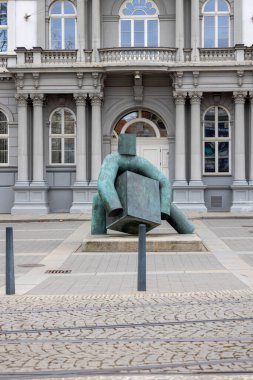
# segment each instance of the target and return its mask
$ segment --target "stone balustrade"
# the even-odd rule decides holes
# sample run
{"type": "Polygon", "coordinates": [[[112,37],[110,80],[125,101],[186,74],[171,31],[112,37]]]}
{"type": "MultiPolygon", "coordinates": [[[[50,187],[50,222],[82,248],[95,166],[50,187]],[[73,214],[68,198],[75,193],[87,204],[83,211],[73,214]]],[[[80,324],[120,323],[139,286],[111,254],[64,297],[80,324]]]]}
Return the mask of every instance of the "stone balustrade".
{"type": "Polygon", "coordinates": [[[201,48],[199,49],[200,55],[200,61],[204,61],[208,62],[212,61],[232,61],[236,60],[236,52],[235,48],[209,48],[211,49],[205,48],[201,48]]]}
{"type": "Polygon", "coordinates": [[[253,58],[253,45],[252,47],[246,48],[245,47],[244,54],[244,60],[249,61],[247,60],[251,60],[252,62],[253,58]]]}
{"type": "Polygon", "coordinates": [[[77,62],[77,50],[45,50],[41,52],[41,63],[44,64],[66,64],[73,63],[77,62]]]}
{"type": "Polygon", "coordinates": [[[106,49],[99,49],[99,57],[101,63],[126,63],[128,62],[145,64],[152,63],[171,63],[176,61],[176,54],[177,48],[137,48],[139,49],[133,48],[108,48],[106,49]]]}

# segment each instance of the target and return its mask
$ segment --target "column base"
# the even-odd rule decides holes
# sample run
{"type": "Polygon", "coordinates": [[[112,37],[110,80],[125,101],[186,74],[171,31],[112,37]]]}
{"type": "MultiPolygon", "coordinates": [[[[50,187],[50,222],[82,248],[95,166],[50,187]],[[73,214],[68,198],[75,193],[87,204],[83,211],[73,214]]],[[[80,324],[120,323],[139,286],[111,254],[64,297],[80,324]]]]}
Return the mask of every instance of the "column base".
{"type": "Polygon", "coordinates": [[[204,186],[202,182],[200,183],[202,184],[197,186],[194,182],[194,187],[193,185],[185,186],[174,186],[173,184],[173,203],[177,205],[176,206],[184,211],[188,211],[207,212],[207,209],[205,205],[204,196],[204,191],[206,187],[204,186]]]}
{"type": "Polygon", "coordinates": [[[74,214],[76,213],[91,212],[92,206],[93,196],[97,193],[97,189],[95,186],[91,186],[86,182],[76,182],[72,188],[73,192],[73,200],[72,205],[69,212],[74,214]]]}
{"type": "Polygon", "coordinates": [[[248,185],[237,185],[238,181],[234,181],[233,186],[232,184],[231,188],[233,192],[232,201],[232,205],[230,211],[233,212],[249,212],[253,211],[253,186],[252,184],[248,185]]]}
{"type": "Polygon", "coordinates": [[[11,210],[11,214],[33,214],[44,215],[49,213],[48,196],[48,188],[45,182],[40,182],[40,184],[36,183],[28,184],[25,186],[18,181],[13,188],[14,192],[14,204],[11,210]]]}

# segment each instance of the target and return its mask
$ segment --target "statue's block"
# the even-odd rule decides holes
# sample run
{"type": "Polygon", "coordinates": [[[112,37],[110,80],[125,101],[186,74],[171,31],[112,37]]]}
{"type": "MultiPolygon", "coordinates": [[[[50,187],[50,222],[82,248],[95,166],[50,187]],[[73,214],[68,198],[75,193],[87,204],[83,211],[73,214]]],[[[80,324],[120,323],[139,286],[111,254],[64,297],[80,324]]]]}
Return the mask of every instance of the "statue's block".
{"type": "Polygon", "coordinates": [[[160,199],[159,182],[157,181],[129,171],[126,171],[117,178],[115,185],[116,190],[123,207],[123,211],[120,215],[113,217],[107,217],[106,228],[132,234],[138,234],[138,228],[139,224],[145,224],[148,232],[149,231],[161,224],[161,214],[160,199]]]}
{"type": "Polygon", "coordinates": [[[136,135],[134,134],[119,134],[118,139],[118,150],[119,154],[124,155],[136,156],[136,135]]]}

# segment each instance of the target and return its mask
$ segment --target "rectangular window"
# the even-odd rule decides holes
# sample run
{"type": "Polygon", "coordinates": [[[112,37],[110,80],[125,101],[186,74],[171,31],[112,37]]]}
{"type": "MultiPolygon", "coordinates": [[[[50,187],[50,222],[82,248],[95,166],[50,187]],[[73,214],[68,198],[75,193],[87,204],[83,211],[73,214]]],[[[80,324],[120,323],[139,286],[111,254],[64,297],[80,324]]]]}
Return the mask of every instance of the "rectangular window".
{"type": "Polygon", "coordinates": [[[53,19],[52,17],[51,22],[51,49],[62,49],[62,37],[61,39],[62,33],[62,26],[61,19],[53,19]]]}
{"type": "Polygon", "coordinates": [[[205,16],[204,19],[204,47],[207,48],[214,48],[215,46],[215,17],[213,16],[205,16]]]}
{"type": "Polygon", "coordinates": [[[121,47],[131,47],[131,21],[129,20],[122,20],[121,23],[121,47]]]}
{"type": "Polygon", "coordinates": [[[145,37],[144,39],[145,33],[144,24],[144,20],[134,20],[134,46],[137,47],[144,47],[145,45],[145,37]]]}
{"type": "Polygon", "coordinates": [[[158,45],[158,21],[156,20],[148,20],[147,23],[147,46],[150,47],[157,47],[158,45]]]}
{"type": "Polygon", "coordinates": [[[218,19],[218,47],[220,48],[224,48],[229,46],[229,17],[227,16],[219,16],[218,19]]]}
{"type": "Polygon", "coordinates": [[[62,143],[61,138],[52,138],[51,143],[51,150],[52,164],[60,164],[62,162],[61,155],[61,151],[62,143]]]}
{"type": "Polygon", "coordinates": [[[0,164],[8,164],[8,138],[0,138],[0,164]]]}
{"type": "Polygon", "coordinates": [[[6,52],[7,50],[8,31],[7,28],[7,2],[0,2],[0,52],[6,52]]]}
{"type": "Polygon", "coordinates": [[[65,37],[65,49],[75,49],[75,26],[76,20],[73,18],[66,18],[65,21],[65,31],[64,29],[65,37]]]}

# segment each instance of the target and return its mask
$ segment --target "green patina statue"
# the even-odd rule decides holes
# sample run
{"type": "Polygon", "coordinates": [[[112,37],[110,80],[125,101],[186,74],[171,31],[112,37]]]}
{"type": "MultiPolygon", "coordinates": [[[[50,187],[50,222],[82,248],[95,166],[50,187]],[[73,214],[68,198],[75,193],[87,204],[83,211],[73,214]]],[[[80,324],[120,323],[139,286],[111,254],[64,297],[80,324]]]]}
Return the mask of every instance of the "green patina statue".
{"type": "Polygon", "coordinates": [[[171,188],[169,180],[153,165],[148,160],[136,155],[136,135],[132,134],[120,134],[118,142],[118,151],[107,156],[103,162],[98,180],[98,193],[93,197],[92,217],[91,234],[106,234],[108,228],[134,234],[138,233],[138,224],[145,223],[149,230],[159,225],[161,221],[157,217],[157,209],[161,219],[167,220],[178,233],[183,234],[189,234],[193,233],[195,227],[175,205],[171,201],[171,188]],[[128,203],[134,199],[136,194],[137,202],[133,203],[132,207],[128,207],[128,203]],[[126,172],[135,173],[134,177],[130,175],[122,175],[126,172]],[[129,190],[133,189],[130,200],[129,190]],[[132,210],[130,216],[126,208],[132,210]],[[151,213],[146,209],[151,207],[151,213]],[[157,193],[155,186],[157,182],[157,193]],[[152,218],[153,213],[156,217],[152,218]]]}

